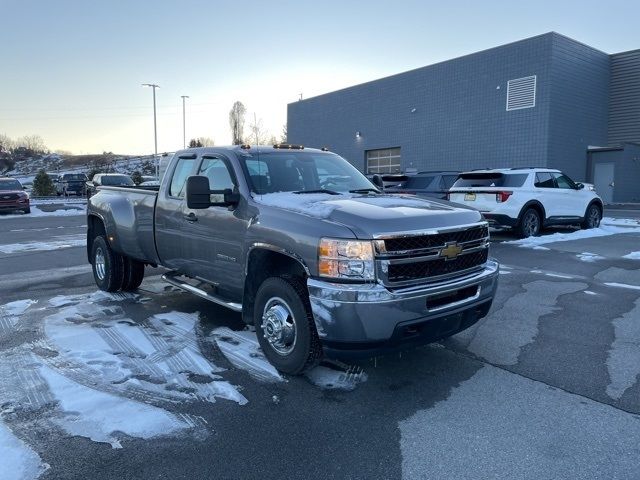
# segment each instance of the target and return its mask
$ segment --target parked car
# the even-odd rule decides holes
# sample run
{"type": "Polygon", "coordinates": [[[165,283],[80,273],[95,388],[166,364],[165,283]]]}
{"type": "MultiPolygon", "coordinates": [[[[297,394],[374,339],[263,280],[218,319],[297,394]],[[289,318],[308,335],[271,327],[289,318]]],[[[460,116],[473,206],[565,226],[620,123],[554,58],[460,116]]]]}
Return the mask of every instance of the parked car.
{"type": "Polygon", "coordinates": [[[390,193],[406,193],[428,198],[447,199],[448,192],[458,177],[459,172],[455,171],[431,171],[429,172],[420,172],[416,174],[406,176],[406,180],[396,186],[390,187],[385,187],[385,192],[390,193]]]}
{"type": "Polygon", "coordinates": [[[603,212],[603,202],[596,193],[592,185],[577,183],[558,170],[543,168],[514,168],[510,169],[479,170],[462,173],[449,191],[449,201],[471,206],[479,210],[490,223],[495,226],[513,228],[520,238],[538,235],[544,227],[556,225],[576,225],[586,228],[598,228],[603,212]]]}
{"type": "Polygon", "coordinates": [[[497,288],[498,263],[489,258],[488,225],[476,210],[457,208],[445,202],[384,194],[343,158],[330,152],[289,145],[264,147],[213,147],[182,150],[174,155],[157,191],[103,186],[88,202],[87,252],[97,286],[105,291],[134,290],[142,283],[145,265],[162,266],[170,271],[162,277],[172,285],[240,313],[246,323],[254,326],[262,351],[275,367],[286,373],[298,374],[317,364],[323,354],[335,357],[373,354],[448,337],[473,325],[489,311],[497,288]]]}
{"type": "Polygon", "coordinates": [[[87,197],[90,197],[96,193],[98,187],[103,186],[110,186],[133,187],[135,184],[130,176],[124,174],[110,173],[103,174],[95,174],[92,180],[86,182],[86,191],[87,197]]]}
{"type": "Polygon", "coordinates": [[[24,188],[18,180],[10,178],[0,178],[0,211],[21,211],[26,214],[31,213],[29,195],[24,190],[24,188]]]}
{"type": "Polygon", "coordinates": [[[87,175],[83,173],[67,173],[59,175],[56,185],[56,192],[59,197],[61,195],[68,196],[72,194],[79,196],[85,195],[86,189],[85,185],[88,179],[87,175]]]}

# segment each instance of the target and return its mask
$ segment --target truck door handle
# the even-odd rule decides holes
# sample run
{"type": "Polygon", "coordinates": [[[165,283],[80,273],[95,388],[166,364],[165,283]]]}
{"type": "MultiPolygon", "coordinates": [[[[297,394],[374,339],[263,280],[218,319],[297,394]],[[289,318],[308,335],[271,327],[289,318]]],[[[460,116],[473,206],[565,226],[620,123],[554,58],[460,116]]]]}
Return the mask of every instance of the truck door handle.
{"type": "Polygon", "coordinates": [[[189,222],[196,222],[198,219],[196,215],[192,212],[191,213],[184,215],[184,219],[189,222]]]}

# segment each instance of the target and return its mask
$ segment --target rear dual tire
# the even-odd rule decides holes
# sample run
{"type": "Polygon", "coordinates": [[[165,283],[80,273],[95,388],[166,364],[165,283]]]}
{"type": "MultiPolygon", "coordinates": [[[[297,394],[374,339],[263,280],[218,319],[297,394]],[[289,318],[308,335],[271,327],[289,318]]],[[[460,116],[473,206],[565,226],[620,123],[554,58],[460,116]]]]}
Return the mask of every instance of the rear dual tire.
{"type": "Polygon", "coordinates": [[[94,240],[92,246],[91,260],[94,279],[97,286],[102,290],[109,292],[115,292],[120,290],[129,291],[137,289],[140,285],[144,277],[144,264],[138,261],[122,255],[114,251],[110,246],[104,236],[97,236],[94,240]]]}

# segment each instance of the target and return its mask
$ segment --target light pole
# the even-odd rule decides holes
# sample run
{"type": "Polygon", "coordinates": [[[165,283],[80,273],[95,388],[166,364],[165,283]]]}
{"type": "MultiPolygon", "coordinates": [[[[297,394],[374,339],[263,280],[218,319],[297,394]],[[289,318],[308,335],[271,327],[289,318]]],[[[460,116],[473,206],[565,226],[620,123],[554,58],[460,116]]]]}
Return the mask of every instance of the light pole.
{"type": "Polygon", "coordinates": [[[157,131],[156,108],[156,90],[160,86],[156,84],[145,83],[141,86],[151,87],[153,90],[153,107],[154,129],[154,158],[156,179],[159,177],[159,169],[157,151],[157,131]]]}
{"type": "Polygon", "coordinates": [[[186,135],[185,106],[185,100],[190,97],[182,94],[181,99],[182,97],[183,109],[183,148],[186,148],[186,135]]]}

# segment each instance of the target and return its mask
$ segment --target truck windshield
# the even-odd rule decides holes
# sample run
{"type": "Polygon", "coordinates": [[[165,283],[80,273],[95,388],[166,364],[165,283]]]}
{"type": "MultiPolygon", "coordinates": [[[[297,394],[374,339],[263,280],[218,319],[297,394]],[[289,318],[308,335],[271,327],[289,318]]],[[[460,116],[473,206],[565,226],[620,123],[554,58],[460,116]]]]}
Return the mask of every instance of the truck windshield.
{"type": "Polygon", "coordinates": [[[329,191],[343,193],[354,191],[377,191],[376,187],[361,173],[344,159],[336,154],[308,152],[270,152],[251,155],[243,158],[244,163],[249,176],[252,191],[259,194],[263,194],[279,192],[307,192],[329,191]]]}

